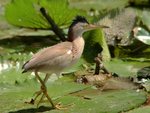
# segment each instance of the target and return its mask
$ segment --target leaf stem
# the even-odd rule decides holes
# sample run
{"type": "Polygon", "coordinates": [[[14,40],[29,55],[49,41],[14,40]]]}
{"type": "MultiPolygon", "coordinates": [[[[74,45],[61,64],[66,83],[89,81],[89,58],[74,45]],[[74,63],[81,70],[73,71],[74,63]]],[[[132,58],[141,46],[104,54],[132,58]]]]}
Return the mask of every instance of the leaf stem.
{"type": "Polygon", "coordinates": [[[48,21],[52,28],[52,31],[59,37],[61,41],[66,41],[65,34],[62,29],[61,30],[58,26],[51,17],[52,16],[49,16],[46,12],[45,8],[41,7],[40,10],[40,11],[42,14],[46,19],[48,21]]]}

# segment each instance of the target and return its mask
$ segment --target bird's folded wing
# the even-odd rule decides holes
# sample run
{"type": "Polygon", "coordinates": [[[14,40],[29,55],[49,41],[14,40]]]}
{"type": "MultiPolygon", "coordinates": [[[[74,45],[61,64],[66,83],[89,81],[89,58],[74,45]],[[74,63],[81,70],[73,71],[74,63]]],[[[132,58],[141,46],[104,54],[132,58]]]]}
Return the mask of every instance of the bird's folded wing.
{"type": "Polygon", "coordinates": [[[26,63],[25,64],[23,67],[23,69],[27,71],[28,70],[41,65],[46,62],[54,59],[57,57],[63,56],[65,54],[69,51],[72,50],[72,43],[70,42],[62,42],[64,43],[60,43],[50,47],[46,48],[43,49],[34,55],[33,56],[31,60],[30,60],[26,63]]]}

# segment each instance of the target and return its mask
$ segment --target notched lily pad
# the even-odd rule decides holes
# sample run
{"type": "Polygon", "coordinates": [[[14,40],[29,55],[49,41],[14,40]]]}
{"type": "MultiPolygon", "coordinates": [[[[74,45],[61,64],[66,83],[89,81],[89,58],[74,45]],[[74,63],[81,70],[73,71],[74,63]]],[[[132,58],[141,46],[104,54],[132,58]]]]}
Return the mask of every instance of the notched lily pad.
{"type": "MultiPolygon", "coordinates": [[[[87,91],[86,93],[87,97],[89,96],[90,99],[85,98],[81,98],[72,96],[66,96],[58,100],[58,101],[62,101],[66,105],[71,103],[74,105],[67,110],[64,112],[71,113],[77,112],[80,113],[88,112],[92,113],[96,113],[100,112],[101,113],[108,112],[115,113],[130,110],[128,109],[133,109],[133,108],[138,106],[145,102],[146,100],[145,94],[142,92],[139,93],[139,92],[127,90],[118,91],[114,91],[104,92],[96,91],[94,95],[93,93],[91,94],[90,92],[93,92],[90,90],[89,92],[89,95],[87,91]]],[[[85,95],[84,92],[83,95],[85,95]]],[[[81,92],[81,94],[80,97],[82,94],[81,92]]]]}
{"type": "Polygon", "coordinates": [[[107,68],[109,72],[115,73],[120,76],[125,77],[135,77],[137,74],[138,70],[139,70],[144,67],[149,66],[149,62],[131,61],[126,61],[115,59],[113,59],[109,62],[105,62],[104,64],[106,68],[106,70],[107,68]]]}
{"type": "MultiPolygon", "coordinates": [[[[101,112],[115,112],[113,113],[129,110],[139,106],[145,102],[146,100],[146,96],[144,92],[137,92],[133,90],[123,90],[113,91],[101,92],[100,90],[92,89],[90,85],[86,85],[74,83],[72,79],[65,76],[64,78],[59,79],[54,82],[52,82],[48,81],[47,85],[48,93],[52,98],[55,103],[61,102],[63,106],[64,105],[70,105],[67,110],[51,110],[51,107],[48,101],[46,100],[42,103],[40,108],[36,108],[36,105],[30,105],[23,103],[26,101],[30,101],[34,92],[39,90],[40,86],[40,84],[36,82],[33,83],[33,79],[32,81],[31,79],[26,82],[21,83],[13,87],[7,87],[7,90],[4,90],[0,89],[1,90],[0,101],[1,99],[0,106],[0,112],[4,112],[2,113],[9,112],[23,112],[27,113],[32,112],[37,112],[41,110],[41,108],[43,112],[49,112],[56,113],[54,112],[64,113],[62,112],[71,113],[77,112],[79,113],[90,112],[94,113],[101,112]]],[[[14,81],[12,80],[10,79],[10,81],[14,81]]]]}
{"type": "Polygon", "coordinates": [[[147,107],[143,107],[132,110],[126,113],[149,113],[150,111],[150,106],[145,106],[147,107]]]}

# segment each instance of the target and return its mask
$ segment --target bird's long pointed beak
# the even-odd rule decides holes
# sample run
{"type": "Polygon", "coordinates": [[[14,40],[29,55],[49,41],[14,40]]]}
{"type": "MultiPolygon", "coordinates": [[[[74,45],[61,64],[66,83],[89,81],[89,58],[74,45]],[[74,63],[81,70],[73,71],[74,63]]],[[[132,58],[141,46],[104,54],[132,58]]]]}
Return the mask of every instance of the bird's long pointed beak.
{"type": "Polygon", "coordinates": [[[101,28],[110,28],[108,26],[100,25],[89,24],[85,26],[84,29],[85,30],[87,31],[90,30],[101,28]]]}

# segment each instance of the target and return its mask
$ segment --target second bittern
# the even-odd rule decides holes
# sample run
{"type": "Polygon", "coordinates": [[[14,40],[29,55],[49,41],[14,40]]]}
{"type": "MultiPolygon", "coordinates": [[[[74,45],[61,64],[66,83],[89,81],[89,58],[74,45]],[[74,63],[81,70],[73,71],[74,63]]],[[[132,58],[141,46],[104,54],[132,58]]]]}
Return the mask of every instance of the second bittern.
{"type": "Polygon", "coordinates": [[[45,48],[33,55],[33,57],[23,65],[22,69],[24,69],[23,73],[30,71],[35,73],[35,75],[40,82],[41,84],[41,90],[38,92],[36,97],[32,101],[33,104],[35,100],[39,95],[43,94],[42,95],[42,96],[39,102],[40,103],[43,99],[45,95],[51,104],[53,108],[59,108],[58,106],[54,104],[52,100],[47,93],[47,89],[45,85],[45,84],[49,77],[52,73],[56,73],[58,75],[65,69],[71,66],[77,62],[80,58],[83,52],[84,46],[85,44],[82,34],[87,31],[99,28],[105,28],[106,26],[97,25],[89,24],[89,23],[85,18],[81,16],[77,16],[73,21],[69,28],[68,33],[68,41],[59,43],[53,46],[45,48]],[[39,72],[47,73],[46,74],[45,78],[43,81],[40,77],[38,73],[39,72]]]}

